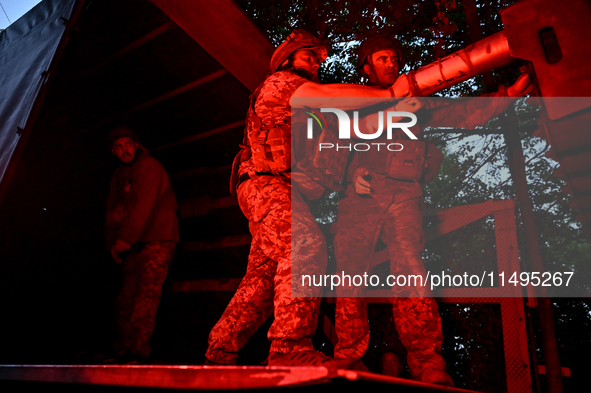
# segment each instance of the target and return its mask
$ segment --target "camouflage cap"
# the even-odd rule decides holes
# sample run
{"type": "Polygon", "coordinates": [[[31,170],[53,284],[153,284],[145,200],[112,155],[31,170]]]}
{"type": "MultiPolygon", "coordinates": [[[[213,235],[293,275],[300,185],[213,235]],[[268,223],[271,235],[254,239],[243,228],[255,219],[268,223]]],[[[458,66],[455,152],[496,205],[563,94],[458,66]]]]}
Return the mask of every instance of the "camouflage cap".
{"type": "Polygon", "coordinates": [[[373,53],[383,50],[392,50],[396,52],[399,58],[399,66],[401,70],[403,65],[402,60],[402,47],[399,41],[393,37],[383,34],[375,35],[364,40],[358,49],[357,54],[357,71],[359,72],[365,63],[367,57],[373,53]]]}
{"type": "Polygon", "coordinates": [[[326,60],[330,46],[322,42],[316,37],[307,31],[302,29],[296,29],[287,37],[283,43],[279,45],[272,55],[270,67],[273,74],[291,54],[297,50],[304,49],[310,49],[315,52],[321,63],[326,60]]]}

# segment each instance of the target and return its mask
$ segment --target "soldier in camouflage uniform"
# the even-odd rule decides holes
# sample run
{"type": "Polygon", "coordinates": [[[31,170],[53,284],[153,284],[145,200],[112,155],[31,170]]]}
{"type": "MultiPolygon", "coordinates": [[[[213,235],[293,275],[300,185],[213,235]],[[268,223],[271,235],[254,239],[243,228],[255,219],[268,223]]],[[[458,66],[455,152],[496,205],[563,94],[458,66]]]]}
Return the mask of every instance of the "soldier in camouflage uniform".
{"type": "Polygon", "coordinates": [[[324,191],[324,187],[309,178],[306,174],[290,166],[300,155],[298,151],[291,152],[292,141],[291,118],[291,97],[329,97],[334,95],[376,97],[376,102],[392,95],[392,90],[345,84],[331,85],[318,84],[318,65],[327,58],[327,46],[305,30],[296,30],[274,52],[271,62],[271,74],[253,94],[247,122],[245,147],[235,161],[235,166],[239,166],[237,192],[239,204],[249,223],[252,240],[247,272],[233,298],[209,336],[209,345],[206,355],[207,363],[235,364],[239,350],[273,312],[275,319],[268,333],[271,344],[268,362],[270,366],[321,365],[331,367],[347,367],[350,360],[335,360],[315,351],[311,339],[316,329],[319,306],[318,288],[310,288],[308,293],[299,291],[298,297],[291,297],[292,284],[302,274],[323,274],[326,270],[327,251],[324,238],[302,195],[308,198],[319,198],[324,191]]]}
{"type": "MultiPolygon", "coordinates": [[[[334,240],[337,263],[337,272],[343,270],[348,274],[362,274],[371,270],[371,257],[379,238],[386,244],[390,256],[391,274],[398,275],[419,274],[425,276],[421,253],[424,249],[424,240],[422,222],[422,191],[418,181],[400,180],[389,177],[376,169],[386,161],[387,152],[375,152],[356,152],[349,169],[348,178],[351,182],[346,191],[346,197],[339,201],[336,235],[334,240]]],[[[442,341],[441,322],[436,301],[426,292],[415,292],[420,289],[408,287],[392,296],[394,321],[401,340],[407,351],[407,363],[413,378],[423,382],[453,386],[453,381],[445,371],[446,365],[441,355],[442,341]]],[[[369,340],[369,330],[366,301],[361,297],[338,297],[336,303],[336,328],[339,341],[335,349],[335,357],[359,360],[366,351],[369,340]]],[[[369,81],[370,85],[385,87],[392,86],[397,79],[403,50],[397,40],[387,36],[379,35],[363,42],[359,50],[358,69],[369,81]]],[[[429,108],[430,121],[422,126],[441,125],[444,118],[456,127],[471,128],[504,111],[514,101],[508,98],[496,107],[491,105],[485,109],[438,107],[438,103],[432,100],[426,104],[415,99],[412,107],[394,109],[414,112],[424,106],[429,108]]],[[[495,97],[525,95],[529,79],[524,75],[515,85],[507,89],[502,86],[499,92],[489,95],[495,97]]],[[[444,157],[432,144],[429,148],[433,160],[427,159],[429,177],[434,178],[444,157]]],[[[409,138],[400,130],[396,131],[389,143],[409,138]]],[[[341,287],[337,292],[351,294],[356,288],[341,287]]],[[[416,136],[420,135],[420,128],[416,125],[412,130],[416,136]]],[[[369,134],[375,130],[365,130],[369,134]]]]}
{"type": "Polygon", "coordinates": [[[112,152],[123,164],[114,174],[107,203],[105,228],[106,232],[107,246],[116,262],[123,264],[123,283],[116,302],[117,337],[114,348],[115,361],[126,363],[146,361],[151,351],[149,343],[154,330],[156,314],[161,294],[161,290],[179,238],[176,210],[177,206],[176,200],[168,175],[160,163],[149,155],[140,143],[135,133],[127,127],[121,126],[112,130],[109,139],[112,152]],[[127,252],[128,254],[123,261],[121,254],[127,252]]]}

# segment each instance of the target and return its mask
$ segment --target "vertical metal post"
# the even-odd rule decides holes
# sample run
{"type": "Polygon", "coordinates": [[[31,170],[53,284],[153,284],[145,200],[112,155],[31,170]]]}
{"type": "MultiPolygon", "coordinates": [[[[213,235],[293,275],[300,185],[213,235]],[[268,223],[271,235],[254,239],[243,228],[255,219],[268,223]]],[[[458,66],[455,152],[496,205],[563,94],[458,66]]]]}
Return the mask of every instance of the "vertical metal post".
{"type": "MultiPolygon", "coordinates": [[[[539,242],[533,214],[532,206],[528,191],[525,167],[525,160],[520,138],[515,127],[508,127],[504,134],[505,141],[507,145],[510,171],[516,187],[517,200],[521,213],[524,231],[524,235],[527,252],[527,259],[532,270],[541,273],[545,271],[543,266],[539,242]]],[[[562,393],[562,373],[558,355],[552,306],[551,301],[543,287],[537,287],[538,304],[537,308],[539,316],[542,340],[542,347],[546,372],[548,391],[552,393],[562,393]]]]}

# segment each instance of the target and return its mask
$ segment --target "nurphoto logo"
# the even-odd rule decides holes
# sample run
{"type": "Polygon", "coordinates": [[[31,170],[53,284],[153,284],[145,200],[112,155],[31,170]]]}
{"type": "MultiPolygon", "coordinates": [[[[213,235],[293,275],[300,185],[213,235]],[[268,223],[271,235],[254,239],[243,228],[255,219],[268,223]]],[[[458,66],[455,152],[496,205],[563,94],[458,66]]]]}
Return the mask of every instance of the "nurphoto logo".
{"type": "MultiPolygon", "coordinates": [[[[386,138],[391,141],[394,129],[400,129],[412,140],[418,140],[418,137],[413,134],[410,130],[417,122],[417,118],[415,114],[409,112],[393,111],[386,112],[386,127],[384,127],[384,115],[383,111],[378,112],[378,126],[374,133],[361,132],[359,126],[359,111],[353,111],[353,122],[351,122],[350,116],[346,111],[335,108],[320,108],[320,113],[332,113],[336,115],[338,120],[338,135],[340,140],[351,140],[351,123],[353,126],[353,131],[356,138],[363,140],[374,140],[382,136],[385,129],[386,133],[386,138]],[[410,119],[410,121],[402,121],[400,120],[410,119]]],[[[348,143],[350,144],[319,143],[319,151],[336,148],[337,151],[345,149],[359,151],[367,151],[374,147],[379,151],[381,147],[390,151],[399,151],[403,150],[403,145],[399,143],[348,143]]],[[[309,112],[305,112],[313,117],[307,118],[307,139],[313,139],[313,125],[315,119],[322,131],[324,127],[317,116],[309,112]]]]}

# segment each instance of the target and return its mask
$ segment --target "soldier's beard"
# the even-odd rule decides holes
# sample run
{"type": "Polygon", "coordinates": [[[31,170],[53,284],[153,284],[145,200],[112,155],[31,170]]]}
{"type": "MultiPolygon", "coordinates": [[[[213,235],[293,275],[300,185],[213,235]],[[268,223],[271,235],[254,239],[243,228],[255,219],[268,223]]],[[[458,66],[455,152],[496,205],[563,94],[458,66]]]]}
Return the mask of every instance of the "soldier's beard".
{"type": "Polygon", "coordinates": [[[297,68],[293,68],[292,70],[297,74],[302,77],[314,82],[319,83],[320,83],[320,81],[317,73],[313,73],[306,70],[297,68]]]}
{"type": "Polygon", "coordinates": [[[121,161],[124,166],[132,166],[136,161],[139,156],[144,151],[142,147],[141,146],[137,146],[139,147],[136,147],[132,158],[129,163],[121,161]]]}

